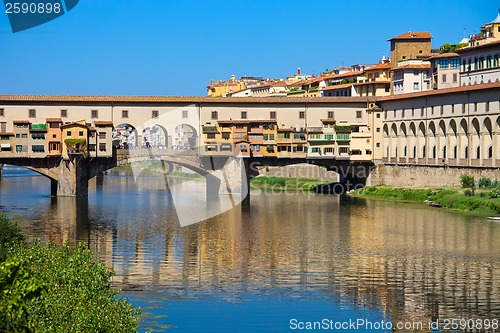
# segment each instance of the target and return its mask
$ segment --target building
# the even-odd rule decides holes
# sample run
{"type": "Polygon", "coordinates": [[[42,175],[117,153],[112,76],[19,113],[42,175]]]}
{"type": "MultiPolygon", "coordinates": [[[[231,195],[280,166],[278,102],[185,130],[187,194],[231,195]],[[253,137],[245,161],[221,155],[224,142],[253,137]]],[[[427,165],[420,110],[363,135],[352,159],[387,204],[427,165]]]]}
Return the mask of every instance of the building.
{"type": "Polygon", "coordinates": [[[399,62],[397,67],[394,67],[391,71],[391,80],[393,88],[393,95],[397,95],[401,94],[431,90],[430,61],[414,60],[405,61],[399,62]]]}
{"type": "Polygon", "coordinates": [[[47,151],[47,155],[52,156],[56,156],[61,155],[62,151],[62,139],[61,128],[62,122],[61,118],[46,118],[47,129],[47,133],[46,138],[48,150],[47,151]]]}
{"type": "Polygon", "coordinates": [[[363,72],[359,71],[349,71],[338,74],[332,75],[327,76],[324,80],[325,85],[321,90],[321,96],[328,97],[343,97],[356,96],[356,91],[354,87],[355,84],[364,79],[363,72]]]}
{"type": "Polygon", "coordinates": [[[460,57],[461,61],[460,72],[460,84],[461,86],[495,82],[499,82],[500,78],[500,40],[482,44],[475,46],[471,46],[462,48],[455,51],[460,57]]]}
{"type": "Polygon", "coordinates": [[[432,79],[431,84],[433,89],[440,89],[458,87],[460,84],[460,58],[459,54],[453,52],[445,53],[434,55],[427,59],[430,63],[430,71],[432,79]]]}
{"type": "Polygon", "coordinates": [[[95,152],[95,143],[90,143],[91,135],[91,127],[85,123],[85,119],[80,121],[61,125],[62,138],[62,157],[68,160],[70,155],[82,155],[87,157],[91,151],[95,152]]]}
{"type": "Polygon", "coordinates": [[[27,157],[30,155],[29,146],[30,124],[31,126],[30,121],[26,120],[13,120],[13,132],[15,136],[13,140],[13,146],[15,147],[15,151],[16,157],[27,157]]]}
{"type": "Polygon", "coordinates": [[[47,150],[47,140],[46,142],[47,128],[46,123],[41,124],[31,124],[29,130],[29,138],[28,142],[30,153],[30,157],[45,157],[47,150]]]}
{"type": "Polygon", "coordinates": [[[428,58],[431,54],[431,45],[432,35],[428,32],[407,32],[387,40],[391,43],[391,69],[398,67],[398,62],[403,61],[428,58]]]}
{"type": "Polygon", "coordinates": [[[500,10],[495,20],[489,23],[482,26],[479,34],[475,34],[470,36],[469,41],[470,39],[470,46],[478,46],[496,41],[500,41],[500,10]]]}
{"type": "Polygon", "coordinates": [[[369,67],[364,70],[364,79],[360,79],[357,83],[354,84],[354,88],[356,92],[356,96],[386,96],[390,95],[391,73],[391,64],[389,60],[383,59],[380,63],[374,66],[369,67]]]}
{"type": "Polygon", "coordinates": [[[113,129],[113,121],[94,121],[94,126],[96,133],[96,139],[95,149],[91,150],[96,152],[95,156],[100,157],[112,157],[113,153],[112,143],[113,129]]]}

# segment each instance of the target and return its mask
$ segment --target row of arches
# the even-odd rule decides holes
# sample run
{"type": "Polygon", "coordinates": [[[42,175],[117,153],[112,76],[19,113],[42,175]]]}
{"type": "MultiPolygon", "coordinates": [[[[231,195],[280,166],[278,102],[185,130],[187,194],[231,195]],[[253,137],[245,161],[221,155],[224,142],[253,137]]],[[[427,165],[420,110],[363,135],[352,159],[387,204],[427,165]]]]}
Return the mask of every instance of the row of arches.
{"type": "Polygon", "coordinates": [[[444,163],[462,165],[493,165],[496,158],[500,155],[497,151],[497,135],[500,131],[500,116],[495,119],[488,117],[481,117],[419,121],[415,121],[387,124],[383,126],[384,148],[384,158],[391,161],[414,163],[431,163],[440,164],[444,163]]]}
{"type": "Polygon", "coordinates": [[[125,122],[114,127],[113,132],[113,147],[128,149],[141,148],[153,148],[176,149],[192,149],[198,147],[199,140],[197,131],[194,127],[188,124],[181,124],[175,127],[173,133],[169,133],[163,125],[155,124],[144,128],[141,133],[132,125],[125,122]]]}

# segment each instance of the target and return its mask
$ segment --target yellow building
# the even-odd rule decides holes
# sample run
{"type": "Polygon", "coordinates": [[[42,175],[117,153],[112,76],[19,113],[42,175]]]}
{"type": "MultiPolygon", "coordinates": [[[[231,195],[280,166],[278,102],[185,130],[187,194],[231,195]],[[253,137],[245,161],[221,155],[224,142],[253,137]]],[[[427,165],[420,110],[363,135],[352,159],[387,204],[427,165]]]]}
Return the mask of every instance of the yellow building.
{"type": "Polygon", "coordinates": [[[69,159],[69,155],[79,155],[88,156],[89,150],[90,127],[86,124],[85,119],[77,122],[61,125],[62,147],[62,155],[64,159],[69,159]]]}
{"type": "Polygon", "coordinates": [[[390,75],[391,71],[391,64],[389,60],[382,60],[382,62],[374,66],[365,69],[364,76],[366,77],[354,84],[357,96],[386,96],[390,95],[390,89],[391,79],[390,75]]]}
{"type": "Polygon", "coordinates": [[[476,46],[485,44],[500,40],[500,10],[499,13],[494,21],[491,22],[482,26],[480,34],[472,35],[470,37],[470,46],[476,46]]]}

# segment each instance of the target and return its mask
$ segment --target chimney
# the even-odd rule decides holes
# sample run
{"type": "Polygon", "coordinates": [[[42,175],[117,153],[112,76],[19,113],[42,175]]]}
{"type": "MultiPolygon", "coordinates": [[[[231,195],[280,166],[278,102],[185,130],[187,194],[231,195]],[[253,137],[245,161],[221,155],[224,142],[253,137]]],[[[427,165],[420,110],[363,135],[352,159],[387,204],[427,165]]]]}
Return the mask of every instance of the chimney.
{"type": "Polygon", "coordinates": [[[297,74],[300,75],[301,73],[301,71],[300,66],[297,70],[297,74]]]}

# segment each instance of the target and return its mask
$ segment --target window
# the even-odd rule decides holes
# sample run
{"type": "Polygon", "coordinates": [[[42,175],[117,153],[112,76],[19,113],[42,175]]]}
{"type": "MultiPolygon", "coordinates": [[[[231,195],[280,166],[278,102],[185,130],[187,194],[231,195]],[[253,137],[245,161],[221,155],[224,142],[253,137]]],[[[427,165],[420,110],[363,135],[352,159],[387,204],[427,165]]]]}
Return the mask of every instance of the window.
{"type": "Polygon", "coordinates": [[[0,132],[5,133],[6,131],[6,124],[8,123],[4,122],[1,122],[0,125],[0,132]]]}
{"type": "Polygon", "coordinates": [[[339,148],[339,152],[340,154],[347,153],[348,153],[348,147],[341,147],[339,148]]]}
{"type": "Polygon", "coordinates": [[[99,139],[106,139],[106,132],[99,132],[99,139]]]}
{"type": "Polygon", "coordinates": [[[362,118],[362,111],[356,111],[356,118],[362,118]]]}
{"type": "Polygon", "coordinates": [[[414,90],[419,90],[419,82],[414,82],[413,87],[414,90]]]}
{"type": "Polygon", "coordinates": [[[452,78],[453,83],[456,83],[458,80],[458,75],[455,73],[453,73],[452,78]]]}
{"type": "Polygon", "coordinates": [[[24,147],[21,145],[16,145],[16,152],[21,152],[24,150],[22,148],[24,147]]]}
{"type": "Polygon", "coordinates": [[[159,111],[157,110],[152,110],[152,118],[158,118],[159,116],[159,111]]]}
{"type": "Polygon", "coordinates": [[[182,113],[182,118],[188,118],[188,110],[183,110],[182,113]]]}
{"type": "Polygon", "coordinates": [[[71,135],[72,137],[72,132],[71,131],[67,131],[66,134],[66,136],[70,137],[71,135]]]}
{"type": "Polygon", "coordinates": [[[21,138],[25,138],[24,139],[28,138],[28,135],[26,133],[22,133],[24,134],[21,134],[21,138]]]}
{"type": "Polygon", "coordinates": [[[122,118],[128,118],[128,110],[122,110],[122,118]]]}
{"type": "Polygon", "coordinates": [[[102,151],[106,151],[106,143],[99,143],[99,151],[104,152],[102,151]]]}
{"type": "Polygon", "coordinates": [[[264,134],[263,136],[263,140],[265,141],[269,140],[269,135],[268,134],[264,134]]]}
{"type": "Polygon", "coordinates": [[[451,106],[451,112],[454,113],[455,111],[455,106],[453,103],[451,106]]]}
{"type": "Polygon", "coordinates": [[[20,134],[19,133],[15,135],[16,138],[20,138],[20,134]]]}
{"type": "Polygon", "coordinates": [[[215,139],[215,133],[207,133],[207,139],[215,139]]]}
{"type": "Polygon", "coordinates": [[[37,153],[43,153],[45,151],[44,147],[45,149],[44,145],[33,145],[32,148],[32,152],[37,153]]]}
{"type": "Polygon", "coordinates": [[[476,101],[474,104],[474,112],[477,112],[478,110],[478,105],[476,101]]]}
{"type": "Polygon", "coordinates": [[[247,111],[241,111],[241,119],[247,119],[247,111]]]}
{"type": "Polygon", "coordinates": [[[462,113],[466,113],[466,105],[464,104],[462,104],[462,113]]]}
{"type": "Polygon", "coordinates": [[[0,108],[0,116],[3,116],[1,117],[5,116],[4,109],[2,108],[0,108]]]}
{"type": "Polygon", "coordinates": [[[488,101],[486,102],[485,103],[485,111],[488,112],[490,111],[490,102],[488,101]]]}
{"type": "Polygon", "coordinates": [[[442,74],[442,83],[446,83],[446,74],[442,74]]]}
{"type": "Polygon", "coordinates": [[[29,118],[36,118],[36,110],[34,109],[30,109],[29,112],[29,118]]]}
{"type": "Polygon", "coordinates": [[[61,118],[66,118],[67,116],[67,111],[66,109],[62,109],[60,114],[61,118]]]}
{"type": "Polygon", "coordinates": [[[230,139],[230,133],[228,132],[223,132],[222,135],[222,139],[226,140],[230,139]]]}
{"type": "Polygon", "coordinates": [[[270,111],[270,119],[276,119],[276,111],[270,111]]]}
{"type": "Polygon", "coordinates": [[[260,145],[250,145],[250,149],[253,151],[258,151],[256,152],[260,151],[260,145]]]}
{"type": "Polygon", "coordinates": [[[84,136],[84,131],[79,131],[79,136],[82,137],[84,136]]]}
{"type": "Polygon", "coordinates": [[[232,149],[232,148],[231,144],[221,144],[220,147],[220,151],[231,151],[232,149]]]}
{"type": "Polygon", "coordinates": [[[45,140],[45,133],[32,133],[32,139],[36,140],[40,140],[41,139],[45,140]]]}
{"type": "Polygon", "coordinates": [[[333,148],[331,147],[326,147],[328,148],[324,148],[324,153],[333,153],[333,148]]]}
{"type": "Polygon", "coordinates": [[[380,128],[378,126],[376,129],[377,134],[378,133],[380,132],[380,128]]]}
{"type": "Polygon", "coordinates": [[[444,111],[444,107],[442,104],[440,107],[440,114],[443,115],[444,111]]]}
{"type": "MultiPolygon", "coordinates": [[[[448,69],[448,66],[449,60],[445,58],[446,59],[441,59],[439,63],[440,70],[441,69],[448,69]]],[[[443,82],[445,82],[444,80],[443,82]]]]}
{"type": "Polygon", "coordinates": [[[332,111],[328,111],[327,114],[327,118],[329,119],[333,119],[334,117],[334,112],[332,111]]]}
{"type": "Polygon", "coordinates": [[[376,118],[380,118],[380,113],[377,113],[376,118]]]}
{"type": "Polygon", "coordinates": [[[98,118],[98,110],[91,110],[91,118],[98,118]]]}
{"type": "Polygon", "coordinates": [[[57,138],[57,134],[53,134],[52,137],[52,138],[56,139],[54,138],[57,138]]]}
{"type": "Polygon", "coordinates": [[[242,144],[241,146],[240,144],[240,151],[247,151],[247,149],[248,149],[246,144],[242,144]]]}
{"type": "Polygon", "coordinates": [[[299,111],[299,119],[305,119],[305,111],[299,111]]]}
{"type": "Polygon", "coordinates": [[[211,114],[211,119],[213,120],[217,120],[218,118],[218,112],[216,111],[212,111],[211,114]]]}
{"type": "Polygon", "coordinates": [[[376,144],[376,147],[380,147],[380,143],[378,141],[376,144]]]}

